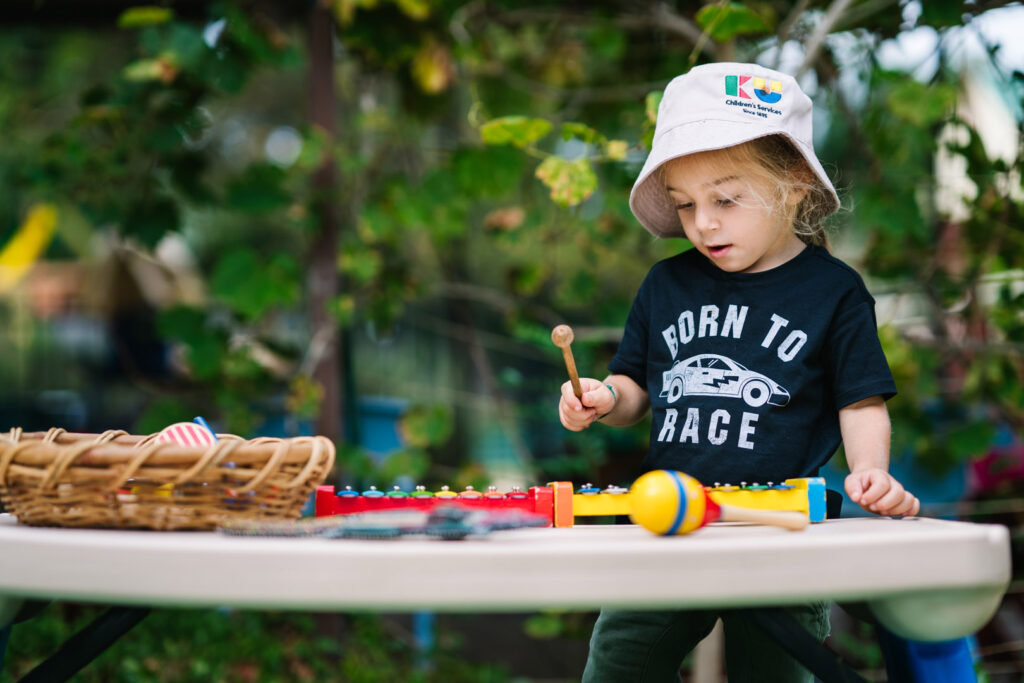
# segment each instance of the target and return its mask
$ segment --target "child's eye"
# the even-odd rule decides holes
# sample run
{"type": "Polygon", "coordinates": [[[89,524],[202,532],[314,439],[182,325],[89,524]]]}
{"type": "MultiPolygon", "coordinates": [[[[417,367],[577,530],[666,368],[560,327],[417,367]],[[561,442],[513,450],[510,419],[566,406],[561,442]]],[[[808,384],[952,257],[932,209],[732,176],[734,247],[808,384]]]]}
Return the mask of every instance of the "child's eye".
{"type": "Polygon", "coordinates": [[[692,209],[694,205],[693,202],[686,202],[684,203],[680,203],[676,205],[676,211],[684,211],[692,209]]]}
{"type": "Polygon", "coordinates": [[[720,198],[716,200],[717,205],[723,207],[734,205],[737,198],[720,198]]]}

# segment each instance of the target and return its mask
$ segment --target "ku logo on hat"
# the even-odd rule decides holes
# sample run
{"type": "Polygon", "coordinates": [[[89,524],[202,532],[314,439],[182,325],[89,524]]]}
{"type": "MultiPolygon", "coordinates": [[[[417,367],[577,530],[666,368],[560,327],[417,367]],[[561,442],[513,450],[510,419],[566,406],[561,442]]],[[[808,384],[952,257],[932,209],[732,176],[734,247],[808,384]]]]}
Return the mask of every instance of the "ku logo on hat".
{"type": "Polygon", "coordinates": [[[782,86],[781,81],[749,76],[725,76],[725,90],[727,95],[748,99],[752,99],[750,94],[744,88],[750,86],[752,81],[754,95],[761,101],[767,104],[774,104],[781,100],[782,86]]]}

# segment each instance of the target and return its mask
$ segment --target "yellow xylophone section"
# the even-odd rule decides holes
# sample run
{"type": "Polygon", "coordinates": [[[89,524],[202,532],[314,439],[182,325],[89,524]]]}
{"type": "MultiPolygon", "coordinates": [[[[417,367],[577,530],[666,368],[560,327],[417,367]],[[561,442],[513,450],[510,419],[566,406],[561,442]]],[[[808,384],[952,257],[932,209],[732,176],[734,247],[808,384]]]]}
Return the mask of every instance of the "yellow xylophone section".
{"type": "Polygon", "coordinates": [[[820,482],[820,497],[824,506],[824,483],[822,478],[798,478],[785,480],[784,484],[793,488],[763,488],[718,487],[709,489],[709,497],[718,504],[758,509],[791,510],[805,513],[812,517],[811,521],[823,521],[824,517],[815,520],[816,515],[812,515],[812,504],[816,499],[820,482]]]}
{"type": "MultiPolygon", "coordinates": [[[[758,509],[798,511],[808,515],[812,523],[825,520],[825,485],[822,477],[787,479],[784,483],[787,488],[744,488],[737,486],[710,487],[707,494],[716,504],[758,509]]],[[[602,493],[572,494],[572,517],[629,515],[631,511],[630,493],[602,493]]]]}

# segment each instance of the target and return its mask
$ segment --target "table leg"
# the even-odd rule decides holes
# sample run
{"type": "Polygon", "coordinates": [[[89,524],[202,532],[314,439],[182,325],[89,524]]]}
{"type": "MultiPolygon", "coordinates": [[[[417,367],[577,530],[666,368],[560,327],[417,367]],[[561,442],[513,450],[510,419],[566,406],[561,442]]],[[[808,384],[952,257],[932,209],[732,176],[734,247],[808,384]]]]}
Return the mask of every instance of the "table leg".
{"type": "Polygon", "coordinates": [[[4,596],[0,596],[0,628],[10,626],[14,621],[23,604],[22,599],[4,596]]]}
{"type": "Polygon", "coordinates": [[[0,672],[2,672],[5,655],[6,647],[11,631],[11,625],[8,625],[0,628],[0,672]]]}
{"type": "Polygon", "coordinates": [[[91,662],[149,614],[150,607],[111,607],[63,644],[59,650],[38,665],[21,679],[21,683],[45,683],[65,681],[91,662]]]}
{"type": "Polygon", "coordinates": [[[2,671],[5,658],[5,654],[7,643],[9,639],[13,623],[22,605],[22,600],[11,597],[4,596],[0,596],[0,671],[2,671]]]}
{"type": "Polygon", "coordinates": [[[759,627],[788,653],[796,659],[824,683],[868,683],[865,679],[851,669],[822,644],[812,637],[802,625],[782,608],[746,608],[732,611],[748,619],[759,627]]]}

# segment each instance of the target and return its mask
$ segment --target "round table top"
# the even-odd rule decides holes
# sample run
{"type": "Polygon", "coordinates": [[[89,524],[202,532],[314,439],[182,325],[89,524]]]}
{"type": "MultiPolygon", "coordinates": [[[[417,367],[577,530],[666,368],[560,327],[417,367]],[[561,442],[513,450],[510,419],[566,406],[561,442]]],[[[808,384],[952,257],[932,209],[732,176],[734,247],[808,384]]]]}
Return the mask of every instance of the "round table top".
{"type": "Polygon", "coordinates": [[[745,524],[714,524],[686,536],[659,537],[633,525],[598,525],[501,531],[456,542],[411,536],[393,540],[344,540],[229,536],[214,532],[169,532],[49,528],[21,526],[9,515],[0,515],[0,599],[41,598],[164,606],[228,606],[271,609],[407,611],[525,611],[547,608],[600,608],[732,607],[789,604],[818,599],[869,602],[883,622],[909,637],[931,640],[969,634],[992,616],[1011,578],[1009,536],[1006,527],[926,519],[849,518],[814,524],[799,532],[745,524]],[[936,628],[946,608],[953,610],[945,620],[958,622],[936,628]]]}

